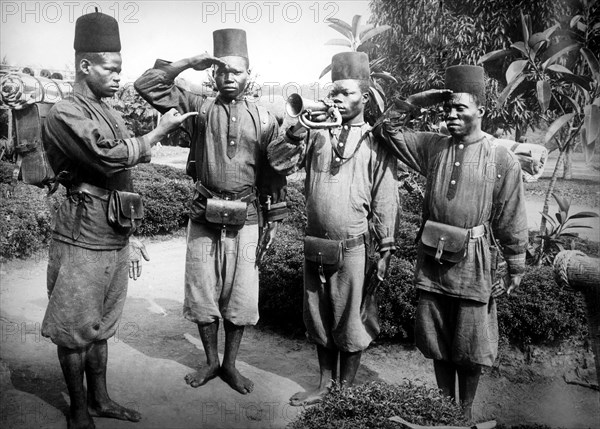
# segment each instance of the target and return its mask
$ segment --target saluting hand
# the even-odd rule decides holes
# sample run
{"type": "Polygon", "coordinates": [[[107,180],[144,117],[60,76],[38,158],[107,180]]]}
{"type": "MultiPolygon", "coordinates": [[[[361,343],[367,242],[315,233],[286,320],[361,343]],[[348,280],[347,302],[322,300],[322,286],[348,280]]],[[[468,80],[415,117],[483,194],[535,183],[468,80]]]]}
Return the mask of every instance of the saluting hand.
{"type": "Polygon", "coordinates": [[[213,65],[221,66],[225,66],[226,64],[224,61],[207,53],[204,53],[187,59],[188,65],[195,70],[201,71],[206,69],[213,65]]]}
{"type": "Polygon", "coordinates": [[[416,106],[421,107],[426,107],[440,103],[446,101],[450,96],[453,92],[447,89],[431,89],[411,95],[405,101],[416,106]]]}

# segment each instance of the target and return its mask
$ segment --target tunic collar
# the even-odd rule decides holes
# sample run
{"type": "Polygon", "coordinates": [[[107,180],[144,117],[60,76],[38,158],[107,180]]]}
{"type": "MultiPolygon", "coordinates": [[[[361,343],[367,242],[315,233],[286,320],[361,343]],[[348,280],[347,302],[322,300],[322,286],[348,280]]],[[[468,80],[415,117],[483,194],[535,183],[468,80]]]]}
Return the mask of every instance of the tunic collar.
{"type": "Polygon", "coordinates": [[[96,96],[85,83],[81,82],[75,82],[73,86],[73,94],[74,94],[99,102],[102,100],[96,96]]]}

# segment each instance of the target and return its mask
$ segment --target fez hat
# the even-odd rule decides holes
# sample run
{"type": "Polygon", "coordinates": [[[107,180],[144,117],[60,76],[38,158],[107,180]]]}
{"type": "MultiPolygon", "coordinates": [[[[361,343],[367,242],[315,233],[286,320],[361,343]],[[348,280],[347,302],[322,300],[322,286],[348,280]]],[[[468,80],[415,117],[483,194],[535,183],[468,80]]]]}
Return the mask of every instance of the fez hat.
{"type": "Polygon", "coordinates": [[[238,56],[248,59],[247,43],[246,38],[246,32],[241,29],[235,29],[232,28],[228,29],[221,29],[213,32],[213,52],[215,57],[238,56]]]}
{"type": "Polygon", "coordinates": [[[468,65],[459,65],[446,68],[445,81],[445,88],[451,90],[456,93],[468,93],[478,96],[482,102],[485,98],[485,90],[484,71],[483,67],[468,65]]]}
{"type": "Polygon", "coordinates": [[[89,14],[83,15],[77,19],[75,29],[74,48],[76,52],[121,52],[121,47],[118,23],[113,17],[96,11],[89,14]]]}
{"type": "Polygon", "coordinates": [[[368,55],[363,52],[344,52],[334,55],[332,58],[332,81],[347,79],[364,80],[370,80],[370,71],[368,55]]]}

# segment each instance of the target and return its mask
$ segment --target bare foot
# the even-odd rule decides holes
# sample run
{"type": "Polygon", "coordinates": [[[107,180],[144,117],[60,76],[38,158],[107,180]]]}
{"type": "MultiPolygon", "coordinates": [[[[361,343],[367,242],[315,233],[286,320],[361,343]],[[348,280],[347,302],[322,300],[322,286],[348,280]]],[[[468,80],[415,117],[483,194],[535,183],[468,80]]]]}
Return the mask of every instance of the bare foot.
{"type": "Polygon", "coordinates": [[[100,417],[105,417],[136,422],[141,420],[141,414],[133,409],[128,408],[124,407],[117,403],[111,400],[107,401],[109,402],[103,403],[97,403],[93,405],[90,405],[90,408],[94,414],[100,417]]]}
{"type": "Polygon", "coordinates": [[[196,388],[205,384],[212,379],[218,376],[220,368],[219,366],[209,366],[198,369],[200,370],[193,372],[186,375],[184,379],[185,379],[186,383],[192,387],[196,388]]]}
{"type": "Polygon", "coordinates": [[[95,425],[91,416],[87,410],[81,411],[70,411],[67,417],[67,429],[95,429],[95,425]]]}
{"type": "Polygon", "coordinates": [[[290,405],[295,406],[312,405],[321,402],[324,396],[329,393],[330,387],[328,384],[327,386],[318,388],[314,390],[310,391],[297,392],[290,399],[290,405]]]}
{"type": "Polygon", "coordinates": [[[254,383],[249,379],[241,375],[235,367],[229,368],[223,366],[221,369],[220,377],[232,388],[240,393],[245,394],[252,392],[254,388],[254,383]]]}

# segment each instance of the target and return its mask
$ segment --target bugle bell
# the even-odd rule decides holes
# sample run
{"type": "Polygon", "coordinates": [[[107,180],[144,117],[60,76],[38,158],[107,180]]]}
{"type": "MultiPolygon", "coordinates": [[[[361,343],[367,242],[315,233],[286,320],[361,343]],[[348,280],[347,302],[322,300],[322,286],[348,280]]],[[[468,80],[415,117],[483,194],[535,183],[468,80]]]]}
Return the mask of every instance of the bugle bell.
{"type": "Polygon", "coordinates": [[[305,127],[313,129],[323,129],[339,127],[342,122],[342,117],[337,108],[322,101],[314,101],[306,99],[295,93],[289,96],[286,103],[286,111],[288,115],[295,118],[298,117],[299,122],[305,127]],[[311,117],[323,115],[321,114],[327,114],[331,120],[322,122],[316,122],[311,120],[311,117]]]}

